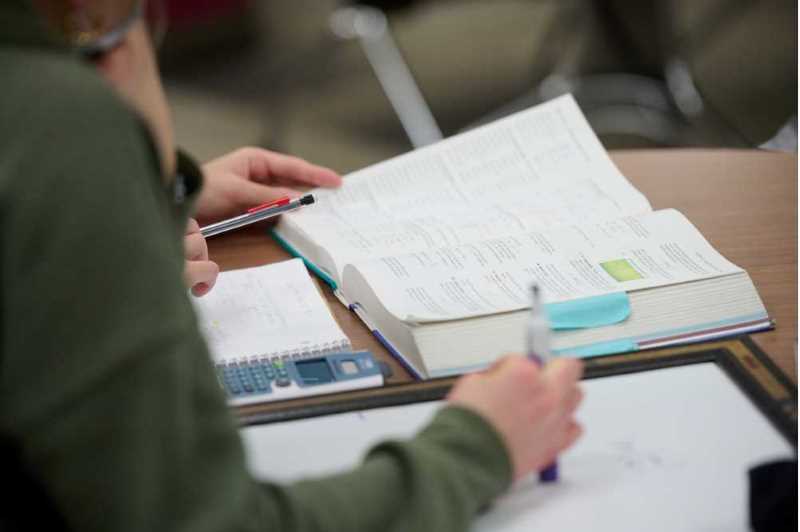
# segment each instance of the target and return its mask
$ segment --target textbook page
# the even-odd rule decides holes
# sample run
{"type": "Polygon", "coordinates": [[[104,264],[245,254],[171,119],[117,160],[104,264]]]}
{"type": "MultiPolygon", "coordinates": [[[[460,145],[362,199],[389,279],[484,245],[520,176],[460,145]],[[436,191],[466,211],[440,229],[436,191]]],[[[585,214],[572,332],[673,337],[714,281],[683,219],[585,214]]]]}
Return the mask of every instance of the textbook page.
{"type": "Polygon", "coordinates": [[[318,189],[314,191],[317,202],[315,207],[286,215],[278,227],[289,225],[317,245],[324,247],[335,263],[336,276],[340,277],[344,266],[359,259],[458,245],[472,241],[549,228],[571,223],[579,224],[651,211],[649,203],[615,167],[571,96],[567,95],[485,126],[348,175],[340,189],[318,189]]]}
{"type": "Polygon", "coordinates": [[[219,363],[278,355],[303,356],[348,349],[351,343],[340,328],[300,259],[293,260],[252,268],[224,272],[220,274],[212,291],[202,298],[191,298],[198,315],[199,326],[210,348],[214,361],[219,363]]]}
{"type": "Polygon", "coordinates": [[[626,292],[722,276],[743,271],[714,250],[692,224],[680,212],[670,209],[586,225],[561,227],[549,232],[531,232],[458,246],[385,257],[347,265],[343,278],[347,296],[358,302],[358,293],[367,284],[389,313],[403,321],[414,322],[450,320],[518,310],[529,306],[529,285],[535,281],[541,286],[545,302],[552,303],[622,291],[626,292]]]}

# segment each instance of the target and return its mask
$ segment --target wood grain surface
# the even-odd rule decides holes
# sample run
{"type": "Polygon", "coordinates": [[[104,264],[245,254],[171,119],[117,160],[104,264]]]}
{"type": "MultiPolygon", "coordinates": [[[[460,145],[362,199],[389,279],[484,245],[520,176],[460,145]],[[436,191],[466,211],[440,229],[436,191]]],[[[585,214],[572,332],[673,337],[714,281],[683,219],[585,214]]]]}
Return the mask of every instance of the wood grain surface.
{"type": "MultiPolygon", "coordinates": [[[[731,261],[748,271],[770,314],[776,321],[776,330],[753,335],[753,339],[792,380],[797,380],[797,155],[751,150],[677,150],[644,150],[611,152],[612,157],[622,172],[650,201],[654,209],[675,208],[688,217],[715,248],[731,261]]],[[[289,255],[266,235],[267,225],[258,224],[208,239],[211,257],[224,270],[255,266],[287,259],[289,255]]],[[[337,301],[328,287],[316,279],[335,317],[356,348],[370,350],[392,366],[394,374],[390,382],[410,381],[410,376],[373,337],[364,325],[337,301]]]]}

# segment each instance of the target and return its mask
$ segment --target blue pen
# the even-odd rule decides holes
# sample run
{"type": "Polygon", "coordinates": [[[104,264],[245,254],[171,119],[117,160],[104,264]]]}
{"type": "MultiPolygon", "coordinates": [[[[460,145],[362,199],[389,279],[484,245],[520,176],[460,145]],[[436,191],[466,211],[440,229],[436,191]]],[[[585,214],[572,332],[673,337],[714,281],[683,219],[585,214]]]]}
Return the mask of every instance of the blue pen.
{"type": "MultiPolygon", "coordinates": [[[[541,301],[540,291],[538,285],[534,283],[531,289],[531,315],[528,323],[527,336],[527,343],[528,357],[541,366],[547,363],[553,357],[550,346],[550,326],[541,301]]],[[[557,480],[558,474],[557,463],[555,462],[539,472],[539,477],[541,482],[553,482],[557,480]]]]}

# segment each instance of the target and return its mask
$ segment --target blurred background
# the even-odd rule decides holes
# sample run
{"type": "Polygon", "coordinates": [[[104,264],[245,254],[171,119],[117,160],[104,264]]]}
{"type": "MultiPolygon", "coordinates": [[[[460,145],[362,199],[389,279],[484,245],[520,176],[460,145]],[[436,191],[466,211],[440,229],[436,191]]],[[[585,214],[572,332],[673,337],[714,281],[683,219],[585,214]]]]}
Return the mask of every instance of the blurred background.
{"type": "Polygon", "coordinates": [[[347,172],[571,91],[607,148],[702,146],[753,147],[764,145],[797,151],[797,2],[784,0],[378,0],[363,3],[328,0],[166,0],[170,26],[160,53],[166,88],[173,107],[179,143],[203,161],[243,145],[258,145],[292,154],[347,172]]]}

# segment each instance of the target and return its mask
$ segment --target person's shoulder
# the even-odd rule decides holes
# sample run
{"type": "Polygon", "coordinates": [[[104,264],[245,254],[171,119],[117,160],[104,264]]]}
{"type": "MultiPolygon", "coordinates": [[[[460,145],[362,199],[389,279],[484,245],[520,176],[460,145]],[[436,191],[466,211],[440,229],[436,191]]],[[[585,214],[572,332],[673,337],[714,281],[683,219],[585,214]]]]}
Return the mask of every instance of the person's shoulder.
{"type": "Polygon", "coordinates": [[[4,72],[0,103],[0,197],[18,196],[23,187],[28,198],[37,190],[57,190],[69,195],[92,188],[100,180],[106,180],[110,169],[140,168],[155,172],[153,145],[146,128],[132,109],[128,107],[91,65],[65,52],[42,49],[0,48],[0,71],[4,72]],[[69,176],[68,186],[58,179],[69,176]]]}
{"type": "Polygon", "coordinates": [[[141,126],[133,113],[114,92],[110,86],[91,65],[66,52],[46,49],[21,49],[7,48],[0,51],[0,71],[4,72],[2,91],[4,95],[0,104],[0,127],[3,137],[34,144],[44,142],[48,144],[73,140],[100,138],[110,130],[118,132],[124,128],[140,130],[141,126]]]}

